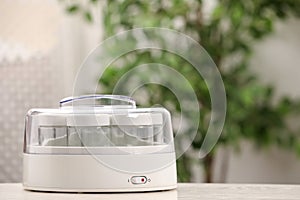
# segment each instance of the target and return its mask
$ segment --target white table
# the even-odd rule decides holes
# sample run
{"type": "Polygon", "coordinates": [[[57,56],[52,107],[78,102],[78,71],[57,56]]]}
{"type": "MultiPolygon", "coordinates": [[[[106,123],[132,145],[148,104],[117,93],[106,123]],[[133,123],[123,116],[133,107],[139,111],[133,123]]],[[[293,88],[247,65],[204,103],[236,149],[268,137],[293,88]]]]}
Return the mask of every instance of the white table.
{"type": "Polygon", "coordinates": [[[177,190],[158,192],[130,193],[120,193],[116,194],[106,193],[98,194],[100,193],[60,193],[38,192],[25,191],[19,183],[14,184],[0,184],[0,200],[84,200],[123,200],[160,200],[174,200],[178,199],[187,200],[219,200],[223,199],[234,200],[253,200],[257,199],[266,200],[300,200],[300,185],[260,185],[252,184],[254,185],[246,184],[178,184],[177,190]]]}

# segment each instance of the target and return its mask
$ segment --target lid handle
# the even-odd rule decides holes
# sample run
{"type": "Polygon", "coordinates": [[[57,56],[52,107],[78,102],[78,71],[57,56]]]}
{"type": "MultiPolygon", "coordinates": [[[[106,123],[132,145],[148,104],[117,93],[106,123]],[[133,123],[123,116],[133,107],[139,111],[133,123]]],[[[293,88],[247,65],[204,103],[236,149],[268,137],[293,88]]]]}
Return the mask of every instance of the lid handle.
{"type": "MultiPolygon", "coordinates": [[[[109,100],[114,100],[127,103],[131,105],[131,107],[136,108],[136,104],[135,100],[128,96],[118,95],[102,95],[97,94],[93,95],[85,95],[74,97],[73,96],[65,98],[61,100],[60,101],[60,107],[66,106],[72,104],[70,105],[74,105],[71,103],[77,102],[82,103],[85,101],[89,100],[93,100],[93,102],[96,100],[106,99],[109,100]]],[[[87,105],[94,106],[94,105],[90,103],[91,104],[78,104],[81,105],[87,105]]],[[[111,105],[125,105],[123,104],[110,104],[111,107],[111,105]]],[[[100,104],[103,105],[109,105],[109,104],[100,104]]]]}

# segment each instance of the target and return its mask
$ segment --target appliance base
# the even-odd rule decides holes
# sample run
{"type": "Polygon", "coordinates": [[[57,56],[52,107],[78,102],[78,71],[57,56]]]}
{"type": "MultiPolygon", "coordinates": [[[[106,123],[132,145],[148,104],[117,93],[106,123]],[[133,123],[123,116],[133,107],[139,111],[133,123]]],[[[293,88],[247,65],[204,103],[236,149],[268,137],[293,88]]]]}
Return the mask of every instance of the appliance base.
{"type": "Polygon", "coordinates": [[[97,155],[97,159],[92,155],[52,155],[30,154],[23,153],[23,183],[24,189],[30,190],[43,191],[72,192],[127,192],[150,191],[166,190],[175,189],[177,186],[175,154],[171,153],[132,155],[97,155]],[[136,168],[136,172],[131,171],[136,168]]]}

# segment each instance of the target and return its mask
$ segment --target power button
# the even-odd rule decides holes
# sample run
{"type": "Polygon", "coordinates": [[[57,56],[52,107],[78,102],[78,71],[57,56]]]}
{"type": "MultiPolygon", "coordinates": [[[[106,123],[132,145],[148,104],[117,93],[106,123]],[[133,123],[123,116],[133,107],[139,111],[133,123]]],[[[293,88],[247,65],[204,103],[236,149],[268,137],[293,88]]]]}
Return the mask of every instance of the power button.
{"type": "Polygon", "coordinates": [[[147,178],[144,176],[135,176],[131,177],[131,183],[134,184],[145,184],[147,182],[147,178]]]}

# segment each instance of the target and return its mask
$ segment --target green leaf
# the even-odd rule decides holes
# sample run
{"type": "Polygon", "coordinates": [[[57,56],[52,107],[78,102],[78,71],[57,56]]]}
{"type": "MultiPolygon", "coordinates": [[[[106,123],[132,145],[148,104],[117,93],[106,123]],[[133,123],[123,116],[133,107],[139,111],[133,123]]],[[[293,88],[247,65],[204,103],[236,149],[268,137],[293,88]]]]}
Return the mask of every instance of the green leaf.
{"type": "Polygon", "coordinates": [[[87,22],[91,23],[93,20],[93,18],[90,12],[88,11],[87,10],[84,14],[84,18],[87,22]]]}
{"type": "Polygon", "coordinates": [[[79,11],[80,7],[79,5],[75,4],[73,5],[71,5],[66,8],[66,11],[71,14],[74,14],[79,11]]]}
{"type": "Polygon", "coordinates": [[[233,28],[235,28],[242,22],[243,18],[242,15],[243,17],[243,8],[239,5],[241,4],[236,4],[233,8],[232,10],[231,17],[232,22],[235,27],[233,28]]]}

